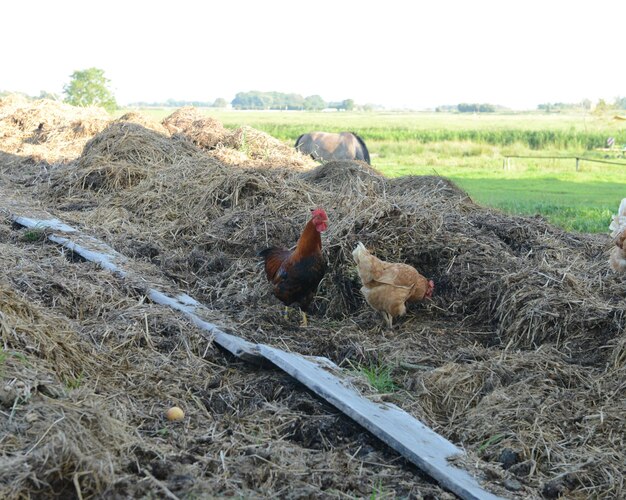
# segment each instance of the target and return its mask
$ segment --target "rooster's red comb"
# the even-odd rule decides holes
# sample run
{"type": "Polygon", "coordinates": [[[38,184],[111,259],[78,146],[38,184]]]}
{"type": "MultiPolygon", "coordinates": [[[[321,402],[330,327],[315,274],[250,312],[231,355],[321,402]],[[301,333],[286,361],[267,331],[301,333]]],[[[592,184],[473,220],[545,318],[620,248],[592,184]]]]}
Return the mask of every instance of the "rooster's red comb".
{"type": "Polygon", "coordinates": [[[311,209],[311,216],[314,217],[320,217],[323,219],[328,219],[327,215],[324,209],[322,208],[311,209]]]}

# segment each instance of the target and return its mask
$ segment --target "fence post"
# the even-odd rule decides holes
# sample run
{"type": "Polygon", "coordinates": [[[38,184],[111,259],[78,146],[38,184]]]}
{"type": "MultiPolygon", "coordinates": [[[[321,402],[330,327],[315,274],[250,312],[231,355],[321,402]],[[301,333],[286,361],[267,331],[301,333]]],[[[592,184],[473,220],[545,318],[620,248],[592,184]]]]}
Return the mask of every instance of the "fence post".
{"type": "Polygon", "coordinates": [[[578,157],[576,157],[576,171],[579,171],[579,162],[580,158],[578,157]]]}
{"type": "Polygon", "coordinates": [[[503,170],[506,170],[506,165],[507,159],[505,156],[503,159],[503,170]]]}

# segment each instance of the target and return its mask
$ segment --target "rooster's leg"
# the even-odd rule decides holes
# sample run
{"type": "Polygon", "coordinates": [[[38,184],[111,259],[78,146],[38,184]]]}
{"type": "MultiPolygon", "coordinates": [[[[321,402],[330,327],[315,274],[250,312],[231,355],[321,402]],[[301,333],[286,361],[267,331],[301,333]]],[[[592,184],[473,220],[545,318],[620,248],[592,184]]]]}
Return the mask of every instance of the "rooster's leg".
{"type": "Polygon", "coordinates": [[[308,327],[308,322],[306,312],[305,312],[301,310],[302,321],[301,326],[304,327],[308,327]]]}

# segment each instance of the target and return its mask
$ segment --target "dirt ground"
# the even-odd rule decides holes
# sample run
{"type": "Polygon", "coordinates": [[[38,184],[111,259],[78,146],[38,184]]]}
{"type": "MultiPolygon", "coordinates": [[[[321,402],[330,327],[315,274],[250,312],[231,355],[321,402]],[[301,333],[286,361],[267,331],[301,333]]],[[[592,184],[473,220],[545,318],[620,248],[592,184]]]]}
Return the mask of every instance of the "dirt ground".
{"type": "Polygon", "coordinates": [[[454,498],[400,456],[278,369],[249,365],[216,348],[183,316],[148,300],[143,289],[46,241],[45,232],[13,225],[9,215],[20,209],[43,210],[114,247],[154,280],[192,296],[210,308],[215,323],[240,337],[308,355],[325,356],[341,366],[368,397],[396,404],[468,452],[465,463],[485,486],[509,498],[624,498],[626,411],[626,353],[624,281],[608,268],[609,236],[566,233],[539,218],[509,216],[477,205],[451,182],[434,176],[387,179],[358,161],[316,164],[275,139],[245,126],[232,131],[192,109],[183,109],[158,124],[136,113],[112,121],[95,110],[83,110],[48,101],[26,102],[8,98],[0,104],[0,204],[4,217],[0,226],[0,330],[3,346],[0,362],[0,494],[3,498],[254,497],[309,498],[454,498]],[[265,280],[255,252],[269,244],[294,245],[313,206],[325,206],[331,223],[322,240],[329,266],[305,329],[296,310],[285,316],[265,280]],[[412,264],[435,282],[434,300],[412,305],[391,331],[363,300],[350,252],[359,240],[380,258],[412,264]],[[363,372],[388,373],[392,384],[381,390],[363,372]],[[163,414],[174,404],[186,411],[184,420],[170,423],[163,414]]]}

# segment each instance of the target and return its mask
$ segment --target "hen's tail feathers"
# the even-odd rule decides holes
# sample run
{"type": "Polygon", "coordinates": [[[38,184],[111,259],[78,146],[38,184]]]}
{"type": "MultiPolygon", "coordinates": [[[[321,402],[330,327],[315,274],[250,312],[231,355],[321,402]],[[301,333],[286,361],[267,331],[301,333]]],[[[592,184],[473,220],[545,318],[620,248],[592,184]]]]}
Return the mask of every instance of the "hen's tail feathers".
{"type": "Polygon", "coordinates": [[[609,263],[613,270],[617,272],[622,273],[626,272],[626,255],[624,254],[624,250],[616,246],[611,250],[609,263]]]}
{"type": "Polygon", "coordinates": [[[356,246],[352,253],[353,257],[353,258],[358,265],[360,258],[363,254],[367,254],[369,253],[363,243],[359,241],[356,246]]]}
{"type": "Polygon", "coordinates": [[[425,298],[431,298],[433,294],[435,286],[433,280],[428,280],[428,284],[427,289],[425,294],[425,298]]]}
{"type": "Polygon", "coordinates": [[[609,229],[612,230],[611,237],[615,238],[622,232],[626,229],[626,198],[622,199],[619,207],[618,214],[613,216],[612,221],[609,226],[609,229]]]}

